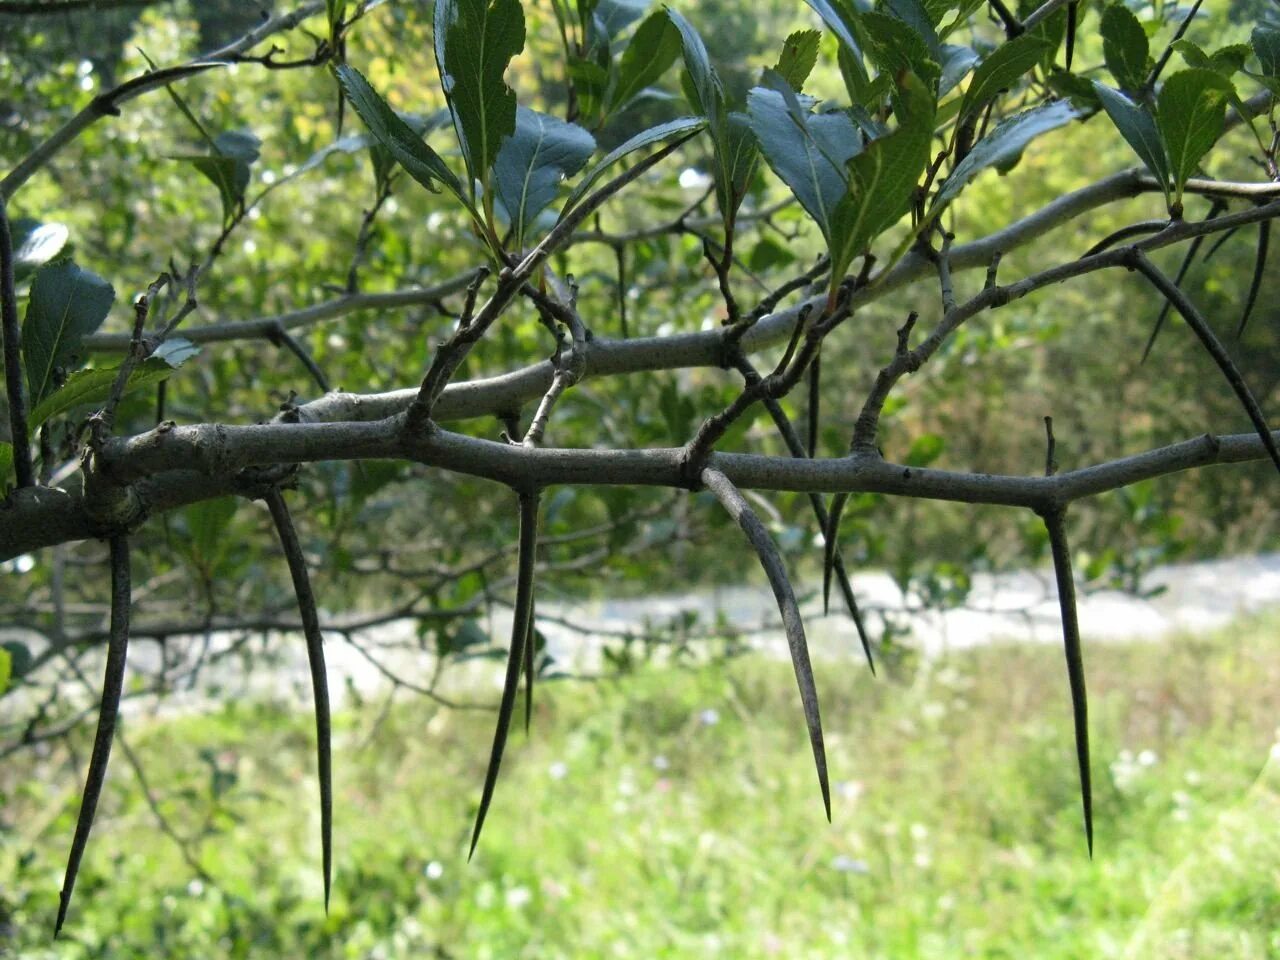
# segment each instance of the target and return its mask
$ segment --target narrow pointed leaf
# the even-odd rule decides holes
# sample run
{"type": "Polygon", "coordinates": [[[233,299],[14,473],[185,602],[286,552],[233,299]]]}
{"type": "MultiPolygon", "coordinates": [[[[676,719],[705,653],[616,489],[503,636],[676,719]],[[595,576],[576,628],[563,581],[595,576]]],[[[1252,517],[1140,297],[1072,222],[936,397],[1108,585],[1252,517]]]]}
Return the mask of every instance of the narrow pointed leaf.
{"type": "Polygon", "coordinates": [[[936,216],[973,178],[986,169],[999,167],[1020,155],[1033,140],[1076,119],[1079,115],[1069,100],[1056,100],[1031,109],[1004,120],[979,141],[954,170],[939,190],[932,206],[930,216],[936,216]]]}
{"type": "Polygon", "coordinates": [[[309,667],[313,690],[317,743],[318,782],[321,808],[321,830],[324,897],[326,914],[329,908],[332,868],[332,768],[330,704],[323,641],[314,594],[310,582],[304,554],[283,495],[278,488],[273,488],[266,499],[288,565],[306,641],[309,667]]]}
{"type": "Polygon", "coordinates": [[[830,790],[818,699],[803,626],[796,599],[781,556],[763,524],[730,481],[716,470],[708,468],[701,473],[701,481],[717,498],[743,531],[757,554],[769,580],[782,617],[801,698],[827,819],[831,818],[830,790]]]}
{"type": "Polygon", "coordinates": [[[957,121],[961,123],[974,116],[1001,92],[1011,87],[1037,65],[1047,46],[1041,38],[1028,34],[1002,44],[978,65],[963,98],[957,121]]]}
{"type": "Polygon", "coordinates": [[[1146,33],[1137,17],[1124,4],[1110,4],[1102,13],[1099,29],[1103,40],[1103,54],[1106,65],[1119,87],[1129,91],[1140,91],[1145,84],[1150,67],[1149,42],[1146,33]]]}
{"type": "Polygon", "coordinates": [[[33,280],[22,332],[22,340],[30,402],[36,406],[56,388],[59,376],[67,370],[79,365],[83,358],[81,343],[83,337],[97,330],[107,315],[114,298],[114,289],[107,281],[69,261],[50,264],[38,270],[33,280]]]}
{"type": "Polygon", "coordinates": [[[128,646],[131,596],[131,579],[128,537],[117,535],[110,538],[111,593],[110,631],[98,721],[74,836],[61,891],[55,929],[55,938],[64,924],[81,862],[93,823],[97,805],[104,785],[122,693],[128,646]]]}
{"type": "Polygon", "coordinates": [[[591,168],[573,190],[562,209],[561,219],[586,196],[593,184],[611,167],[622,159],[640,149],[684,135],[690,135],[706,126],[706,120],[699,117],[683,117],[660,124],[633,136],[614,149],[591,168]]]}
{"type": "Polygon", "coordinates": [[[1250,287],[1242,314],[1235,336],[1240,339],[1244,332],[1257,300],[1265,273],[1271,225],[1271,220],[1264,220],[1259,223],[1259,233],[1254,272],[1250,287]]]}
{"type": "Polygon", "coordinates": [[[434,16],[434,41],[441,81],[451,109],[467,169],[473,181],[487,183],[489,172],[503,141],[514,132],[516,120],[516,97],[503,78],[510,60],[523,49],[525,37],[524,14],[519,0],[437,0],[434,16]]]}
{"type": "Polygon", "coordinates": [[[337,74],[348,99],[373,136],[409,174],[418,183],[433,192],[438,192],[438,184],[443,184],[474,213],[461,182],[440,157],[402,118],[398,116],[355,68],[345,64],[337,68],[337,74]]]}
{"type": "Polygon", "coordinates": [[[1088,733],[1087,695],[1069,546],[1066,541],[1064,515],[1060,509],[1042,515],[1049,538],[1054,565],[1063,630],[1064,646],[1072,704],[1076,749],[1084,823],[1089,855],[1093,853],[1093,830],[1091,776],[1088,733]]]}
{"type": "Polygon", "coordinates": [[[520,106],[514,134],[505,141],[498,153],[493,169],[495,195],[506,211],[513,229],[517,250],[522,249],[535,219],[554,200],[563,180],[581,170],[596,148],[595,139],[583,127],[520,106]]]}
{"type": "Polygon", "coordinates": [[[795,90],[800,90],[816,64],[821,34],[818,30],[801,30],[791,33],[785,40],[778,60],[773,70],[785,80],[795,90]]]}
{"type": "Polygon", "coordinates": [[[862,147],[862,136],[848,116],[842,112],[819,114],[798,113],[788,105],[786,95],[778,90],[757,87],[748,92],[747,105],[751,125],[768,165],[790,189],[821,230],[824,238],[831,238],[831,218],[836,206],[848,190],[846,164],[862,147]]]}
{"type": "Polygon", "coordinates": [[[519,494],[520,513],[517,586],[510,647],[495,733],[468,856],[473,856],[492,800],[511,721],[532,620],[534,572],[536,550],[539,494],[523,492],[519,494]]]}
{"type": "Polygon", "coordinates": [[[1095,81],[1093,87],[1104,109],[1114,125],[1162,187],[1167,195],[1170,176],[1170,170],[1167,151],[1155,120],[1147,110],[1120,92],[1095,81]]]}
{"type": "Polygon", "coordinates": [[[681,39],[679,31],[663,10],[657,10],[644,20],[633,35],[619,62],[617,82],[609,96],[609,113],[623,108],[638,96],[642,91],[656,82],[671,66],[681,54],[681,39]]]}

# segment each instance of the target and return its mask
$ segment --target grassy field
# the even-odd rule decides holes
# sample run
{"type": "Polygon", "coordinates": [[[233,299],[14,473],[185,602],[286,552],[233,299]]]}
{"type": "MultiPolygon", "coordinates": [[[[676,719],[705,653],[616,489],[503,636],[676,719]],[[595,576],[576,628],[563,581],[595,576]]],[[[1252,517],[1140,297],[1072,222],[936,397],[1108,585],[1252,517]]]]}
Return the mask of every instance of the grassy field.
{"type": "Polygon", "coordinates": [[[789,665],[750,657],[693,670],[649,668],[615,681],[547,683],[539,692],[531,737],[516,732],[476,859],[467,863],[466,848],[491,734],[492,714],[442,709],[419,699],[348,711],[335,730],[336,894],[328,917],[322,907],[310,716],[305,705],[231,704],[217,714],[126,725],[126,738],[171,829],[188,840],[185,851],[164,832],[119,747],[63,942],[49,940],[85,757],[12,758],[0,775],[0,911],[0,952],[23,957],[143,957],[770,958],[1280,958],[1280,620],[1272,616],[1212,636],[1088,649],[1098,843],[1091,862],[1082,836],[1064,671],[1058,649],[999,646],[897,668],[874,681],[857,662],[817,665],[834,789],[834,823],[825,823],[789,665]]]}

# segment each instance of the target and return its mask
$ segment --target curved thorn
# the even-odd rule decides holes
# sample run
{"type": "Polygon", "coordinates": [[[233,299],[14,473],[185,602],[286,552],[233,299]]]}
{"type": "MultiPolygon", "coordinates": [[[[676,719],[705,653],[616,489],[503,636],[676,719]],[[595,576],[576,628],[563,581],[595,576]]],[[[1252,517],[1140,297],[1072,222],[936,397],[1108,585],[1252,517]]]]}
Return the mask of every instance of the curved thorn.
{"type": "Polygon", "coordinates": [[[838,533],[840,520],[849,495],[841,491],[833,496],[827,522],[824,527],[823,601],[824,613],[828,612],[831,581],[838,555],[838,533]]]}
{"type": "Polygon", "coordinates": [[[1065,533],[1064,510],[1054,509],[1042,514],[1049,538],[1054,565],[1061,614],[1065,652],[1072,703],[1075,740],[1086,838],[1090,859],[1093,852],[1093,831],[1090,765],[1087,718],[1087,697],[1070,554],[1065,533]]]}
{"type": "Polygon", "coordinates": [[[331,888],[332,854],[332,781],[331,720],[326,665],[316,603],[302,549],[286,503],[279,488],[272,488],[265,498],[275,525],[282,549],[288,564],[305,637],[313,692],[316,725],[318,777],[321,808],[322,859],[325,909],[328,914],[331,888]]]}
{"type": "MultiPolygon", "coordinates": [[[[1145,364],[1170,311],[1171,303],[1167,301],[1162,307],[1144,348],[1139,364],[1145,364]]],[[[1205,235],[1199,235],[1192,240],[1180,265],[1175,278],[1174,283],[1180,287],[1195,257],[1203,242],[1205,235]]],[[[1217,218],[1226,208],[1226,203],[1220,200],[1214,200],[1210,210],[1206,217],[1206,221],[1217,218]]]]}
{"type": "Polygon", "coordinates": [[[491,803],[511,720],[532,617],[534,569],[536,548],[539,496],[538,492],[519,492],[520,517],[517,581],[517,589],[509,654],[495,733],[468,856],[469,861],[473,855],[491,803]]]}
{"type": "Polygon", "coordinates": [[[1144,254],[1138,252],[1133,262],[1135,267],[1156,287],[1183,317],[1216,363],[1249,416],[1276,468],[1280,472],[1280,452],[1259,405],[1235,364],[1204,318],[1177,285],[1169,280],[1144,254]]]}
{"type": "Polygon", "coordinates": [[[1244,308],[1235,336],[1240,340],[1245,330],[1246,326],[1257,300],[1264,275],[1268,255],[1269,239],[1271,224],[1271,220],[1264,220],[1259,222],[1259,233],[1254,272],[1244,308]]]}
{"type": "Polygon", "coordinates": [[[718,471],[708,468],[701,473],[701,482],[712,492],[743,531],[756,552],[769,580],[782,617],[795,674],[799,688],[827,820],[831,819],[830,791],[818,700],[805,634],[796,599],[781,556],[763,524],[729,479],[718,471]]]}
{"type": "Polygon", "coordinates": [[[129,545],[126,535],[117,535],[110,538],[111,598],[110,631],[98,722],[75,831],[62,887],[54,934],[56,939],[64,924],[79,868],[86,846],[105,779],[121,698],[127,653],[131,596],[131,579],[129,545]]]}

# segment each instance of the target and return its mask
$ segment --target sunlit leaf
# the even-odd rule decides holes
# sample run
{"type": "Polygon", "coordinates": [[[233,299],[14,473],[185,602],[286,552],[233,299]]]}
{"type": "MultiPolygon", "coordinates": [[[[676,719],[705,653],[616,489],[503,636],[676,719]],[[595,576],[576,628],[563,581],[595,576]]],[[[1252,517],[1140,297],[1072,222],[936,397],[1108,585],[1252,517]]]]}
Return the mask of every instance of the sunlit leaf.
{"type": "Polygon", "coordinates": [[[1024,35],[1001,45],[978,65],[963,98],[958,121],[963,123],[972,117],[1001,92],[1011,87],[1022,77],[1036,66],[1046,46],[1044,41],[1032,35],[1024,35]]]}
{"type": "Polygon", "coordinates": [[[1103,10],[1099,27],[1103,40],[1103,52],[1106,65],[1119,86],[1126,91],[1138,91],[1144,86],[1150,68],[1149,43],[1145,30],[1132,11],[1120,3],[1112,3],[1103,10]]]}
{"type": "Polygon", "coordinates": [[[15,282],[20,283],[42,266],[55,258],[64,248],[69,237],[69,231],[66,225],[61,223],[45,223],[29,218],[17,218],[10,222],[15,282]]]}
{"type": "Polygon", "coordinates": [[[821,33],[816,30],[801,30],[791,33],[785,40],[778,60],[773,69],[793,89],[799,91],[812,71],[816,63],[821,33]]]}
{"type": "Polygon", "coordinates": [[[1155,120],[1145,108],[1135,103],[1123,94],[1095,81],[1093,85],[1105,111],[1117,129],[1137,154],[1167,194],[1170,177],[1168,155],[1155,120]]]}

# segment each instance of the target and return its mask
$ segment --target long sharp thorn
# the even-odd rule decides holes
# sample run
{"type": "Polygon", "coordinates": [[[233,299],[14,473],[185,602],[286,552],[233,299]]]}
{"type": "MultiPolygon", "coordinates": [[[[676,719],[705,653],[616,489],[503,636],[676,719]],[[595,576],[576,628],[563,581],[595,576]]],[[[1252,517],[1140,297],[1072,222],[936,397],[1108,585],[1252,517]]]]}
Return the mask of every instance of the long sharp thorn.
{"type": "Polygon", "coordinates": [[[533,704],[533,694],[535,678],[535,659],[536,655],[535,618],[532,605],[531,607],[528,628],[526,633],[524,653],[525,687],[525,730],[526,736],[530,730],[533,704]]]}
{"type": "Polygon", "coordinates": [[[310,674],[313,690],[317,743],[318,782],[321,808],[322,859],[325,911],[329,910],[332,868],[332,769],[330,704],[323,641],[314,594],[311,586],[303,552],[286,503],[279,489],[274,487],[266,498],[289,569],[297,601],[307,647],[310,674]]]}
{"type": "Polygon", "coordinates": [[[829,612],[829,600],[832,575],[836,564],[839,523],[848,498],[847,493],[838,493],[833,497],[824,532],[823,599],[824,613],[829,612]]]}
{"type": "Polygon", "coordinates": [[[805,634],[796,599],[781,556],[763,524],[730,480],[718,471],[708,468],[701,473],[701,481],[718,499],[744,532],[759,558],[768,578],[781,614],[804,712],[827,820],[831,820],[830,790],[818,699],[805,634]]]}
{"type": "MultiPolygon", "coordinates": [[[[861,644],[872,674],[876,673],[870,640],[846,569],[840,554],[837,549],[834,553],[833,570],[858,633],[861,644]]],[[[765,405],[780,433],[792,457],[799,459],[805,457],[805,451],[795,430],[781,405],[774,399],[766,398],[765,405]]],[[[829,517],[821,496],[817,493],[809,493],[809,500],[820,530],[826,533],[829,517]]],[[[829,612],[828,597],[824,597],[824,614],[829,612]]]]}
{"type": "Polygon", "coordinates": [[[1078,2],[1070,2],[1067,7],[1067,13],[1065,39],[1065,63],[1067,71],[1070,71],[1072,65],[1076,38],[1078,17],[1078,2]]]}
{"type": "Polygon", "coordinates": [[[519,495],[520,515],[517,588],[510,647],[504,684],[490,757],[468,856],[469,861],[474,854],[493,795],[514,707],[532,615],[534,570],[536,548],[539,493],[522,491],[519,495]]]}
{"type": "Polygon", "coordinates": [[[1238,340],[1242,337],[1249,319],[1256,303],[1264,276],[1268,252],[1271,220],[1264,220],[1259,222],[1259,231],[1254,273],[1240,321],[1235,335],[1238,340]]]}
{"type": "Polygon", "coordinates": [[[1093,854],[1093,832],[1091,783],[1087,715],[1087,696],[1070,554],[1065,533],[1065,516],[1062,509],[1055,509],[1042,514],[1049,537],[1053,559],[1062,621],[1065,654],[1072,702],[1076,749],[1085,829],[1089,856],[1093,854]]]}
{"type": "Polygon", "coordinates": [[[128,646],[131,593],[131,581],[129,543],[126,535],[117,535],[110,538],[111,597],[110,631],[98,722],[75,831],[62,886],[54,933],[55,939],[64,925],[78,871],[87,843],[104,783],[121,699],[128,646]]]}
{"type": "Polygon", "coordinates": [[[1275,466],[1280,472],[1280,453],[1260,406],[1236,365],[1203,316],[1176,284],[1172,282],[1143,254],[1139,253],[1133,263],[1181,314],[1217,365],[1250,418],[1275,466]]]}
{"type": "Polygon", "coordinates": [[[820,410],[820,402],[821,352],[814,355],[809,372],[809,388],[807,412],[807,431],[806,436],[808,457],[813,460],[816,456],[820,410]]]}
{"type": "MultiPolygon", "coordinates": [[[[1194,238],[1190,244],[1176,274],[1174,283],[1180,287],[1192,264],[1203,242],[1205,234],[1194,238]]],[[[1145,364],[1153,348],[1155,342],[1167,318],[1171,308],[1171,303],[1166,301],[1161,310],[1146,343],[1139,364],[1145,364]]],[[[1225,204],[1220,201],[1215,201],[1206,217],[1206,221],[1217,218],[1226,208],[1225,204]]]]}

